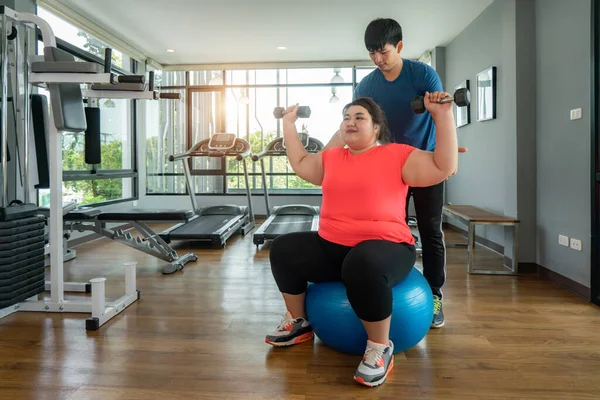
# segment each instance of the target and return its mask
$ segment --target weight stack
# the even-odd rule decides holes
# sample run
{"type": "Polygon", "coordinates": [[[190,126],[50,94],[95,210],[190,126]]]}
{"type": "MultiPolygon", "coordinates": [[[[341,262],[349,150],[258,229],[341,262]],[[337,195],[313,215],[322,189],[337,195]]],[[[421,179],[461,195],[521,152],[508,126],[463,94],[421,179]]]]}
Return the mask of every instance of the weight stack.
{"type": "Polygon", "coordinates": [[[44,236],[45,218],[42,214],[0,222],[0,309],[11,306],[43,292],[45,288],[44,250],[45,244],[44,236]]]}

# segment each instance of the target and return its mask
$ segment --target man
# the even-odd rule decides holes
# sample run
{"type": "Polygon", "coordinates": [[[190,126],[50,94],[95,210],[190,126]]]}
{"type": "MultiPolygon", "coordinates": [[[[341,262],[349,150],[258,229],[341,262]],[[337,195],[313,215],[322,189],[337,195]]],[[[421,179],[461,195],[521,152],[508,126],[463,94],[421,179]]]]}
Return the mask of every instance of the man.
{"type": "MultiPolygon", "coordinates": [[[[411,145],[422,150],[434,151],[436,143],[435,126],[430,113],[417,114],[412,111],[411,100],[416,96],[443,90],[440,78],[433,68],[423,63],[402,58],[400,54],[403,46],[401,26],[395,20],[379,18],[373,21],[367,26],[364,37],[365,45],[373,62],[378,67],[363,79],[356,87],[353,97],[370,97],[384,110],[390,130],[396,143],[402,143],[411,145]]],[[[415,208],[422,249],[423,273],[430,285],[434,296],[434,314],[431,328],[441,328],[444,324],[444,316],[442,306],[442,287],[445,282],[445,246],[442,228],[442,215],[444,182],[434,186],[419,188],[409,188],[406,204],[406,214],[408,219],[408,207],[411,194],[415,208]]],[[[336,133],[325,148],[342,146],[341,140],[336,133]]],[[[460,153],[467,149],[459,148],[460,153]]]]}

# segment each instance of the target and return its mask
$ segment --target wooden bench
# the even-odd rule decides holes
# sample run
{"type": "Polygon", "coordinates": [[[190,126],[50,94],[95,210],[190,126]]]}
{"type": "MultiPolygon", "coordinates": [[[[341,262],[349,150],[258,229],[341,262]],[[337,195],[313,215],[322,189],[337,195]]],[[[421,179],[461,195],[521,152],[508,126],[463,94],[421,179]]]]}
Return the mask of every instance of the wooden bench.
{"type": "Polygon", "coordinates": [[[470,274],[518,275],[518,260],[519,220],[488,211],[478,207],[466,205],[445,205],[443,208],[444,215],[450,218],[456,218],[468,224],[468,235],[467,250],[468,254],[467,271],[470,274]],[[474,265],[475,235],[475,229],[476,225],[490,225],[509,226],[513,228],[512,265],[509,267],[503,263],[508,270],[498,270],[476,269],[474,265]]]}

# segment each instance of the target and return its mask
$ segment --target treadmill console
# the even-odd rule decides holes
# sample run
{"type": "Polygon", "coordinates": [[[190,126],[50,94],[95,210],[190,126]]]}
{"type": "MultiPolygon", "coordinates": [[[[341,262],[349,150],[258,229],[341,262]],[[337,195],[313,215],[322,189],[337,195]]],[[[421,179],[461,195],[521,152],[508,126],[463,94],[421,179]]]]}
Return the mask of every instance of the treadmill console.
{"type": "Polygon", "coordinates": [[[235,147],[236,141],[236,135],[232,133],[218,133],[211,136],[208,145],[209,150],[218,151],[226,151],[231,149],[235,147]]]}
{"type": "MultiPolygon", "coordinates": [[[[304,148],[307,148],[309,144],[309,136],[307,133],[301,132],[297,134],[304,148]]],[[[285,141],[285,137],[283,137],[282,144],[282,145],[284,149],[286,148],[285,141]]]]}
{"type": "MultiPolygon", "coordinates": [[[[283,136],[275,139],[267,145],[265,155],[272,156],[283,156],[287,155],[283,136]]],[[[317,153],[322,150],[324,146],[318,139],[311,137],[305,133],[301,133],[299,136],[302,143],[307,152],[312,153],[317,153]]]]}

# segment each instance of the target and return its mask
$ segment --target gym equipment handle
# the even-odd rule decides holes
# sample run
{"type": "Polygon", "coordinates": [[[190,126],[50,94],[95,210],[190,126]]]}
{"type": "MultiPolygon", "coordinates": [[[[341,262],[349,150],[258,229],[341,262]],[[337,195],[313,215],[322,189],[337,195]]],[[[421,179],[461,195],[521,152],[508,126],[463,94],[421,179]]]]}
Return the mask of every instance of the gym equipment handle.
{"type": "Polygon", "coordinates": [[[252,160],[256,162],[257,161],[261,158],[265,156],[268,152],[267,150],[264,150],[256,154],[253,154],[252,156],[252,160]]]}
{"type": "Polygon", "coordinates": [[[125,83],[144,84],[145,82],[145,75],[121,75],[117,77],[117,81],[120,83],[125,83]]]}
{"type": "Polygon", "coordinates": [[[170,93],[172,92],[167,93],[161,92],[160,94],[160,98],[163,99],[171,99],[180,100],[181,98],[181,94],[179,93],[170,93]]]}
{"type": "Polygon", "coordinates": [[[241,160],[250,156],[251,152],[251,150],[248,150],[242,153],[237,155],[236,158],[237,161],[241,161],[241,160]]]}
{"type": "MultiPolygon", "coordinates": [[[[145,75],[120,75],[115,77],[115,81],[119,83],[126,83],[145,84],[145,75]]],[[[105,48],[104,69],[104,73],[111,73],[112,67],[112,49],[108,47],[105,48]]],[[[154,72],[150,70],[150,85],[149,90],[152,91],[154,83],[154,72]]],[[[113,79],[111,76],[111,82],[113,79]]]]}
{"type": "Polygon", "coordinates": [[[105,57],[104,62],[105,60],[104,67],[104,73],[109,73],[111,72],[112,56],[112,49],[107,47],[106,49],[105,47],[105,57]]]}

